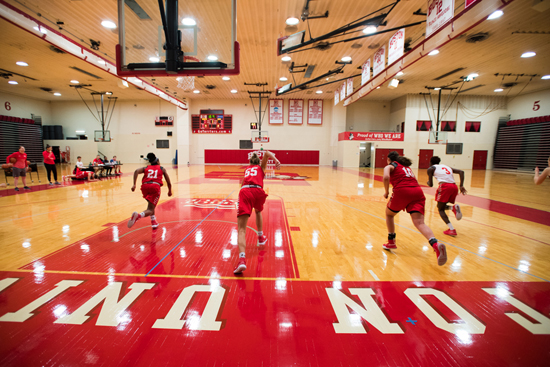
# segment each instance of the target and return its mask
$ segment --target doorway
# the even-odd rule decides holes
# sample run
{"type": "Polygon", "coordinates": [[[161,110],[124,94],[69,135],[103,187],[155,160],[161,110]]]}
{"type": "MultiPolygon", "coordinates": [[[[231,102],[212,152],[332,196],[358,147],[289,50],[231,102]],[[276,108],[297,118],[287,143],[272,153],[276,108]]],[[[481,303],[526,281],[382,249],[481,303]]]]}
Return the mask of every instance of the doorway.
{"type": "Polygon", "coordinates": [[[361,144],[360,142],[360,156],[359,167],[371,167],[372,151],[372,143],[366,143],[362,142],[361,144]]]}
{"type": "Polygon", "coordinates": [[[473,156],[473,170],[486,170],[487,160],[488,151],[484,150],[475,150],[473,156]]]}
{"type": "Polygon", "coordinates": [[[387,164],[387,156],[391,151],[395,151],[399,153],[399,155],[403,155],[403,149],[376,149],[375,164],[375,168],[384,168],[387,164]]]}
{"type": "Polygon", "coordinates": [[[420,149],[419,151],[419,155],[418,168],[421,169],[426,169],[430,167],[430,160],[433,156],[433,150],[431,149],[420,149]]]}

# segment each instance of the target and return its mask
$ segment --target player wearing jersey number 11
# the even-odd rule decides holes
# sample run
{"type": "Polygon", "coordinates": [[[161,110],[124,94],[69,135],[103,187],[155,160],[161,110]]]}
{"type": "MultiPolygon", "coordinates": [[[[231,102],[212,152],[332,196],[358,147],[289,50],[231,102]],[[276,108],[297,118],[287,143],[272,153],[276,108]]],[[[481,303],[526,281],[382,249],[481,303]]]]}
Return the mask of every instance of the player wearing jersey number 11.
{"type": "Polygon", "coordinates": [[[397,152],[393,151],[388,154],[387,160],[388,164],[384,169],[384,174],[383,179],[385,190],[384,197],[388,199],[389,193],[389,188],[390,182],[393,187],[392,195],[387,205],[386,212],[386,223],[388,231],[388,243],[384,244],[383,248],[387,250],[396,249],[396,238],[394,218],[401,210],[406,210],[411,216],[412,221],[415,226],[429,242],[436,254],[439,266],[446,264],[447,258],[446,248],[444,244],[438,242],[430,228],[424,223],[425,197],[410,167],[412,163],[410,159],[400,156],[397,152]]]}
{"type": "Polygon", "coordinates": [[[156,229],[159,225],[155,216],[155,210],[159,200],[161,191],[161,186],[163,185],[162,176],[165,178],[168,188],[168,197],[172,196],[171,186],[172,187],[170,179],[165,169],[161,167],[158,159],[154,153],[150,153],[146,156],[150,163],[147,167],[138,168],[134,173],[132,191],[135,191],[137,179],[139,174],[144,174],[142,181],[141,189],[143,196],[147,201],[148,205],[147,210],[141,213],[134,212],[128,222],[128,228],[131,228],[137,220],[149,216],[151,217],[151,224],[153,229],[156,229]]]}
{"type": "Polygon", "coordinates": [[[265,175],[265,171],[267,164],[269,158],[273,159],[278,170],[280,167],[280,163],[273,153],[265,150],[261,161],[255,152],[249,160],[250,165],[246,169],[239,194],[237,215],[238,221],[238,236],[239,258],[238,264],[234,270],[234,274],[239,274],[246,270],[246,261],[245,256],[247,223],[253,208],[256,214],[256,223],[258,231],[258,245],[265,245],[267,242],[267,238],[263,233],[263,220],[262,213],[265,201],[267,197],[263,189],[263,182],[265,175]]]}

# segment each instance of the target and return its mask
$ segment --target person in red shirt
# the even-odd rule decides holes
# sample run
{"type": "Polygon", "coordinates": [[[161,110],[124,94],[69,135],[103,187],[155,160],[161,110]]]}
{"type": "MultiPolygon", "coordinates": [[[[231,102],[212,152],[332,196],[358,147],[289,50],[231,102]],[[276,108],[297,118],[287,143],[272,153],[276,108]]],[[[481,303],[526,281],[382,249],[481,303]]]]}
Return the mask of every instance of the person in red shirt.
{"type": "Polygon", "coordinates": [[[93,161],[92,160],[94,170],[98,178],[100,177],[102,173],[105,169],[103,160],[101,159],[99,153],[93,161]]]}
{"type": "Polygon", "coordinates": [[[71,179],[84,180],[88,179],[89,182],[99,181],[98,179],[94,179],[94,175],[93,172],[89,171],[82,171],[78,165],[76,165],[72,175],[63,176],[62,179],[64,181],[71,179]]]}
{"type": "Polygon", "coordinates": [[[43,152],[44,164],[47,171],[47,176],[49,183],[49,185],[53,185],[52,180],[51,182],[51,177],[52,171],[54,176],[55,184],[57,185],[61,185],[57,180],[57,170],[55,164],[55,156],[53,152],[52,151],[52,147],[48,145],[47,144],[45,152],[43,152]]]}
{"type": "Polygon", "coordinates": [[[161,166],[158,159],[154,153],[150,153],[146,156],[150,163],[147,167],[142,167],[134,171],[133,185],[131,189],[134,193],[136,186],[136,182],[139,174],[144,174],[142,181],[141,189],[142,193],[148,204],[147,209],[141,213],[133,212],[131,217],[127,225],[129,229],[134,225],[137,220],[149,216],[151,217],[151,224],[153,229],[155,229],[160,225],[156,220],[155,213],[155,209],[160,198],[161,190],[161,186],[163,185],[162,176],[165,178],[168,188],[168,196],[171,197],[172,193],[171,189],[172,187],[171,182],[166,170],[161,166]]]}
{"type": "Polygon", "coordinates": [[[19,151],[12,154],[7,157],[6,163],[10,163],[10,158],[15,158],[16,162],[14,163],[12,168],[14,180],[15,191],[19,191],[19,188],[17,186],[19,177],[21,177],[23,184],[23,189],[30,190],[30,188],[26,184],[27,160],[27,156],[24,146],[20,146],[19,151]]]}
{"type": "Polygon", "coordinates": [[[385,189],[384,198],[388,198],[389,194],[389,188],[390,182],[393,187],[392,195],[387,205],[386,212],[386,223],[388,231],[388,242],[382,246],[385,250],[397,249],[395,238],[396,238],[394,218],[401,210],[406,210],[411,216],[412,221],[415,226],[429,242],[436,254],[439,266],[444,265],[447,260],[446,248],[444,244],[438,242],[432,231],[424,222],[425,203],[426,199],[410,167],[412,161],[408,158],[400,156],[397,152],[393,151],[388,154],[387,160],[388,164],[384,169],[383,181],[385,189]]]}
{"type": "Polygon", "coordinates": [[[238,236],[239,258],[238,264],[234,271],[234,274],[239,274],[246,270],[246,260],[245,255],[247,222],[254,208],[256,217],[256,223],[258,230],[258,245],[265,245],[267,241],[267,237],[263,233],[263,220],[262,213],[265,201],[267,197],[263,189],[263,182],[265,175],[265,171],[269,157],[274,160],[277,168],[280,169],[280,163],[273,153],[265,150],[261,162],[257,154],[253,154],[249,161],[250,165],[245,170],[241,188],[239,194],[237,214],[238,222],[238,236]]]}

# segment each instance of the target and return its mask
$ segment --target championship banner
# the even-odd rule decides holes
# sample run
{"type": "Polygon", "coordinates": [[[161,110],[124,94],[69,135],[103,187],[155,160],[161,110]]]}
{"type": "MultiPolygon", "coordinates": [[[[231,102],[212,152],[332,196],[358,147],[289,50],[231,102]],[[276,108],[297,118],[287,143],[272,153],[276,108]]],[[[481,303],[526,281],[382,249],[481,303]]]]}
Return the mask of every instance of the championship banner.
{"type": "Polygon", "coordinates": [[[454,0],[428,0],[428,11],[426,25],[426,38],[428,37],[444,25],[448,21],[453,18],[454,14],[454,0]]]}
{"type": "Polygon", "coordinates": [[[270,99],[269,102],[269,124],[283,124],[283,102],[285,102],[281,99],[270,99]]]}
{"type": "Polygon", "coordinates": [[[338,134],[338,141],[352,140],[355,141],[404,141],[404,133],[390,133],[368,132],[343,132],[338,134]]]}
{"type": "Polygon", "coordinates": [[[347,93],[346,91],[347,96],[350,96],[353,92],[353,80],[354,79],[350,78],[348,79],[347,80],[347,93]]]}
{"type": "Polygon", "coordinates": [[[341,85],[340,90],[340,100],[343,101],[346,97],[346,82],[345,82],[341,85]]]}
{"type": "Polygon", "coordinates": [[[405,30],[404,28],[399,30],[391,37],[389,41],[388,52],[388,65],[390,65],[401,57],[402,57],[404,53],[404,48],[405,30]]]}
{"type": "Polygon", "coordinates": [[[378,49],[374,55],[373,70],[373,77],[377,75],[382,71],[385,69],[385,46],[383,46],[379,49],[378,49]]]}
{"type": "Polygon", "coordinates": [[[337,105],[339,102],[339,90],[336,90],[334,93],[334,105],[337,105]]]}
{"type": "Polygon", "coordinates": [[[370,58],[363,64],[362,68],[361,79],[361,85],[363,85],[370,80],[370,71],[371,65],[370,58]]]}
{"type": "Polygon", "coordinates": [[[300,99],[301,100],[295,99],[290,99],[288,109],[289,107],[288,120],[288,124],[295,124],[295,125],[304,123],[303,122],[303,107],[304,101],[300,99]]]}
{"type": "Polygon", "coordinates": [[[322,125],[323,105],[323,100],[309,100],[308,103],[308,124],[322,125]]]}

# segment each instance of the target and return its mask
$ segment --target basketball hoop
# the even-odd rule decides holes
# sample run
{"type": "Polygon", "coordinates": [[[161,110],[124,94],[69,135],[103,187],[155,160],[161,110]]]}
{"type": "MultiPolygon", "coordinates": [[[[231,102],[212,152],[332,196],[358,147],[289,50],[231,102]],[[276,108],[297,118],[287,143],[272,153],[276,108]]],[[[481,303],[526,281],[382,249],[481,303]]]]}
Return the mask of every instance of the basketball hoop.
{"type": "MultiPolygon", "coordinates": [[[[182,89],[185,91],[190,91],[194,90],[194,76],[180,76],[175,79],[179,82],[178,83],[177,87],[182,89]]],[[[184,62],[200,62],[200,59],[199,59],[195,57],[188,56],[184,56],[184,62]]]]}

